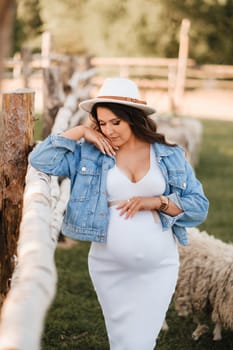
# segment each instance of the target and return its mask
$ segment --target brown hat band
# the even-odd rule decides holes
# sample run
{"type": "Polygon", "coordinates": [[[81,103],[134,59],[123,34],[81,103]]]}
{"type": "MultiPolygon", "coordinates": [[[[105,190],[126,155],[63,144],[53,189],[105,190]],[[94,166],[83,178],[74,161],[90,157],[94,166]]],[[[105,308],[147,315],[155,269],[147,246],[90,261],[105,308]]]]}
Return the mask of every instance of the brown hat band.
{"type": "Polygon", "coordinates": [[[96,98],[112,99],[124,101],[135,103],[142,104],[146,105],[148,103],[145,101],[133,98],[128,97],[116,96],[99,96],[96,98]]]}

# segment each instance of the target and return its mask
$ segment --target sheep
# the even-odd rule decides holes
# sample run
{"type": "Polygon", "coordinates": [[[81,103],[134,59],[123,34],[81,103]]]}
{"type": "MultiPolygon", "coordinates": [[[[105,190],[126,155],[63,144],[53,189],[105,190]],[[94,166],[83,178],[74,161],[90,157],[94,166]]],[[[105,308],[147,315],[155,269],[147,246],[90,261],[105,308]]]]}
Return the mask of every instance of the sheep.
{"type": "MultiPolygon", "coordinates": [[[[200,323],[201,315],[209,315],[215,325],[213,332],[213,340],[218,340],[222,339],[221,330],[223,327],[233,330],[233,245],[230,243],[225,243],[218,239],[211,236],[204,231],[200,232],[197,228],[188,229],[189,233],[189,238],[190,244],[186,247],[179,245],[180,263],[180,268],[178,280],[174,296],[174,302],[175,308],[179,316],[185,317],[192,313],[194,321],[198,323],[196,328],[192,335],[194,340],[198,340],[201,335],[208,330],[207,326],[200,323]]],[[[166,321],[163,328],[166,329],[166,321]]]]}

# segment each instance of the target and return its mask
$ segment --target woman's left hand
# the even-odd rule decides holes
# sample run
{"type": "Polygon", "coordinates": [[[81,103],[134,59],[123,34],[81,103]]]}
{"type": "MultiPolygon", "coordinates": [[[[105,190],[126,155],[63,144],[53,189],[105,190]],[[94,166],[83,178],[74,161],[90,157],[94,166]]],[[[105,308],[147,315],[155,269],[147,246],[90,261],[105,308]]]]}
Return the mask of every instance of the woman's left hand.
{"type": "Polygon", "coordinates": [[[133,217],[136,213],[136,212],[144,210],[156,210],[160,205],[160,201],[158,197],[141,197],[137,196],[139,197],[133,197],[124,202],[118,206],[117,205],[116,209],[120,210],[120,216],[124,215],[125,213],[125,218],[127,219],[133,217]]]}

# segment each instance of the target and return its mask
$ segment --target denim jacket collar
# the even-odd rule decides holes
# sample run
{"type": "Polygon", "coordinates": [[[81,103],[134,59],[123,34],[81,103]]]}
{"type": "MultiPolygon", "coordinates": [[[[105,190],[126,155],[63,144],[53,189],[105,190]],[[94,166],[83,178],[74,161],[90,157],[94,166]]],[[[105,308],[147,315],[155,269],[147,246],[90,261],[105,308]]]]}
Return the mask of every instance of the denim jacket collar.
{"type": "Polygon", "coordinates": [[[81,150],[81,158],[84,158],[89,160],[96,161],[96,160],[101,154],[99,150],[93,145],[95,144],[90,143],[83,141],[85,142],[81,142],[82,145],[81,150]]]}
{"type": "MultiPolygon", "coordinates": [[[[81,151],[82,156],[80,157],[83,159],[87,159],[92,161],[100,165],[102,161],[102,157],[104,157],[104,165],[105,163],[108,169],[112,167],[114,165],[115,161],[115,157],[112,157],[107,155],[103,155],[103,153],[92,144],[84,141],[82,144],[81,151]]],[[[154,143],[153,146],[155,152],[156,158],[157,158],[159,162],[161,158],[169,156],[174,153],[174,149],[173,147],[169,147],[166,145],[158,143],[154,143]]]]}
{"type": "MultiPolygon", "coordinates": [[[[83,142],[82,145],[81,151],[82,153],[82,157],[86,158],[87,159],[95,161],[97,157],[98,158],[102,154],[100,150],[99,150],[92,144],[87,142],[83,142]]],[[[158,143],[154,143],[153,145],[155,152],[156,156],[159,157],[169,156],[174,153],[174,149],[171,147],[169,147],[166,145],[158,143]]],[[[114,156],[109,158],[113,158],[114,160],[114,156]]]]}
{"type": "Polygon", "coordinates": [[[84,141],[82,144],[81,151],[81,158],[90,160],[97,164],[101,166],[102,161],[107,170],[114,166],[115,161],[115,157],[110,157],[112,156],[105,155],[98,149],[92,144],[84,141]]]}
{"type": "Polygon", "coordinates": [[[158,143],[154,143],[153,145],[157,158],[167,156],[169,156],[174,153],[174,149],[173,147],[169,147],[166,145],[158,143]]]}

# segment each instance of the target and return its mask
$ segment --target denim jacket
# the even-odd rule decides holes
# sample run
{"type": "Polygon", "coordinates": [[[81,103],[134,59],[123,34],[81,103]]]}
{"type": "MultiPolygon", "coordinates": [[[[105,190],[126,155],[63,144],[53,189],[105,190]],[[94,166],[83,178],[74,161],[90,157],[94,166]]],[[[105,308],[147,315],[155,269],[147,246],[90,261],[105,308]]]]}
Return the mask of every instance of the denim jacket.
{"type": "MultiPolygon", "coordinates": [[[[115,158],[104,154],[92,144],[84,141],[77,142],[58,135],[50,135],[42,142],[38,144],[30,154],[29,159],[32,166],[41,171],[51,175],[69,177],[71,181],[71,191],[62,226],[62,231],[65,235],[74,239],[101,242],[106,242],[109,216],[109,211],[107,197],[106,184],[107,172],[115,163],[115,158]]],[[[201,183],[197,179],[191,166],[185,158],[182,148],[178,146],[172,147],[163,144],[155,143],[154,148],[156,158],[165,179],[166,185],[164,195],[168,196],[175,204],[183,210],[179,215],[173,217],[164,213],[159,212],[161,223],[164,231],[172,227],[173,232],[182,245],[188,245],[187,233],[185,227],[191,227],[196,226],[205,220],[208,210],[208,201],[204,194],[201,183]]]]}

